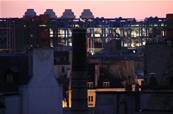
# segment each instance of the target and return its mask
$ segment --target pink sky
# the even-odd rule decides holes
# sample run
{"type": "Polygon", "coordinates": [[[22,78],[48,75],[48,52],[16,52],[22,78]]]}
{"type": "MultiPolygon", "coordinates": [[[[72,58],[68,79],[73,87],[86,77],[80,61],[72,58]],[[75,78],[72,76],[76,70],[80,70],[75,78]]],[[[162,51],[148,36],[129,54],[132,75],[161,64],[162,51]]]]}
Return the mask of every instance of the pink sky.
{"type": "Polygon", "coordinates": [[[95,17],[134,17],[138,19],[142,19],[146,17],[151,16],[165,17],[167,13],[173,13],[173,0],[151,0],[153,1],[145,0],[122,0],[124,1],[116,0],[88,0],[77,0],[79,1],[72,0],[50,0],[43,0],[45,1],[39,0],[22,0],[18,1],[14,0],[9,1],[7,0],[0,0],[0,17],[22,17],[27,8],[34,8],[37,13],[37,14],[41,14],[48,8],[54,9],[54,10],[59,18],[60,17],[65,9],[72,9],[76,16],[79,17],[80,14],[83,9],[91,9],[95,17]]]}

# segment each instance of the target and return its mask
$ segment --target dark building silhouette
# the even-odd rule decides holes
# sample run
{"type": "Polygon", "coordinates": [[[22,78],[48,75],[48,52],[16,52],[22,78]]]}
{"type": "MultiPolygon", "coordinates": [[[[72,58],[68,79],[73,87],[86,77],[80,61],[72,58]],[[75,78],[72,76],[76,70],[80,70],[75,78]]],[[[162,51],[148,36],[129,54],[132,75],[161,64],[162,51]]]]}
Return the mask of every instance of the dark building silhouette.
{"type": "Polygon", "coordinates": [[[71,86],[72,92],[72,114],[86,114],[88,113],[87,106],[87,80],[86,82],[87,76],[87,61],[86,54],[87,56],[86,49],[86,30],[84,29],[80,29],[80,28],[78,29],[73,29],[73,36],[72,40],[73,44],[72,49],[72,82],[71,86]]]}
{"type": "Polygon", "coordinates": [[[29,65],[29,61],[28,63],[29,58],[28,58],[27,54],[14,53],[8,54],[6,53],[2,54],[1,52],[0,57],[0,88],[0,93],[10,93],[12,92],[17,93],[18,91],[18,87],[23,84],[26,84],[31,77],[29,77],[29,70],[28,72],[29,65]]]}
{"type": "Polygon", "coordinates": [[[171,40],[172,46],[173,44],[173,14],[167,14],[166,16],[167,22],[166,33],[166,37],[170,42],[171,40]]]}

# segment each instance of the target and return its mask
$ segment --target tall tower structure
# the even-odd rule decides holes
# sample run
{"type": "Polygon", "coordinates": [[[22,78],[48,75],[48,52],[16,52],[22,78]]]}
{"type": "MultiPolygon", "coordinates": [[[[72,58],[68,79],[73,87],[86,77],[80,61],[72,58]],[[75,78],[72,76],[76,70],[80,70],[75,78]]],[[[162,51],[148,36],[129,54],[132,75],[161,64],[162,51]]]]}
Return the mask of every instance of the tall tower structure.
{"type": "Polygon", "coordinates": [[[86,31],[83,29],[74,29],[72,35],[72,44],[73,42],[72,51],[72,86],[71,84],[72,90],[72,114],[87,114],[87,81],[87,72],[86,67],[87,69],[87,64],[86,55],[87,57],[86,48],[86,31]]]}

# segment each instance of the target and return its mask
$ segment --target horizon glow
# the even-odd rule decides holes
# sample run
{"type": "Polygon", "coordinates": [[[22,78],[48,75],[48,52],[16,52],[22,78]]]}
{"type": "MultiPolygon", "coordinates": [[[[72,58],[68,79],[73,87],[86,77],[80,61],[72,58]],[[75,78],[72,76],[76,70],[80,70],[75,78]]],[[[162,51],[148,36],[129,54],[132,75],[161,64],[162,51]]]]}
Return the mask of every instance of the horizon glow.
{"type": "Polygon", "coordinates": [[[72,9],[77,18],[79,17],[83,9],[91,9],[91,10],[95,17],[101,17],[110,18],[121,17],[125,18],[129,17],[130,18],[143,19],[146,17],[155,16],[162,17],[166,17],[167,12],[168,13],[173,13],[173,0],[120,0],[71,0],[0,0],[0,17],[21,17],[23,16],[26,9],[34,9],[37,13],[37,15],[42,14],[43,14],[46,9],[53,9],[57,16],[61,17],[65,9],[72,9]]]}

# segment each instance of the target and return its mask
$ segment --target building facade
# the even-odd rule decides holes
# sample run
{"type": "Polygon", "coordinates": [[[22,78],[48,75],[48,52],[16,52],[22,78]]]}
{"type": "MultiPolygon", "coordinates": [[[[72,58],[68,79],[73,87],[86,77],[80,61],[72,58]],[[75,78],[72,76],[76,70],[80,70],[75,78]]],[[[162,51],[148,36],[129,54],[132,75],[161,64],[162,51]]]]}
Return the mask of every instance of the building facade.
{"type": "Polygon", "coordinates": [[[150,17],[145,19],[141,21],[137,20],[134,18],[95,18],[91,11],[89,9],[85,9],[81,14],[80,18],[76,18],[72,10],[70,9],[66,9],[61,17],[56,16],[53,10],[49,9],[45,10],[44,15],[37,16],[33,9],[28,9],[25,13],[23,17],[17,19],[13,18],[9,19],[3,18],[0,19],[0,33],[1,49],[14,50],[23,48],[26,49],[34,46],[38,46],[43,40],[47,39],[47,43],[42,45],[47,45],[51,47],[66,46],[72,46],[72,29],[78,27],[83,28],[87,30],[87,51],[92,54],[93,54],[103,49],[108,42],[113,39],[121,39],[121,46],[127,48],[137,48],[139,49],[145,45],[147,40],[150,40],[154,38],[165,38],[166,32],[166,27],[165,29],[167,23],[166,18],[150,17]],[[16,43],[20,43],[17,46],[16,43]],[[22,47],[17,47],[20,45],[22,47]]]}

